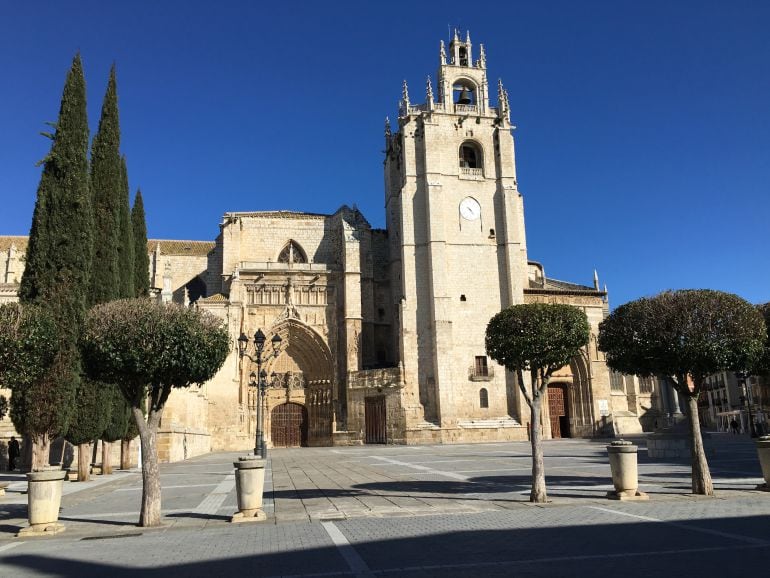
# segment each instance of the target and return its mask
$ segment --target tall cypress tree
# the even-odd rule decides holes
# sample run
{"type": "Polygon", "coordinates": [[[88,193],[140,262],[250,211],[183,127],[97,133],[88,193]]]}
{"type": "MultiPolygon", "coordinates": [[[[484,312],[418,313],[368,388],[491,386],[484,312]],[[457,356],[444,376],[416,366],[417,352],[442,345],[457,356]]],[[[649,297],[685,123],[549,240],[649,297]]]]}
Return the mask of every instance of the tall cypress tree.
{"type": "Polygon", "coordinates": [[[75,393],[80,377],[80,361],[77,344],[86,309],[91,267],[93,216],[91,209],[87,155],[89,135],[86,106],[86,89],[81,58],[77,53],[67,75],[58,118],[53,134],[49,135],[53,142],[50,152],[43,161],[43,171],[39,185],[19,295],[22,302],[41,304],[53,315],[59,330],[60,348],[56,361],[48,376],[34,389],[15,391],[11,402],[27,408],[14,425],[23,433],[31,436],[34,444],[33,468],[46,465],[51,438],[65,432],[73,410],[75,393]]]}
{"type": "Polygon", "coordinates": [[[134,245],[134,295],[137,297],[143,297],[148,295],[150,286],[149,271],[149,258],[147,244],[147,233],[144,206],[141,192],[138,188],[136,194],[131,214],[134,245]]]}
{"type": "MultiPolygon", "coordinates": [[[[121,297],[119,271],[120,219],[120,202],[123,185],[123,169],[120,152],[120,135],[115,66],[111,68],[102,107],[98,130],[92,142],[90,176],[91,196],[94,213],[94,238],[92,256],[92,275],[87,297],[89,306],[116,299],[121,297]]],[[[116,386],[84,378],[77,393],[78,402],[76,408],[77,424],[67,436],[68,440],[79,445],[78,479],[83,480],[88,479],[89,447],[90,442],[100,438],[110,422],[113,399],[117,394],[116,386]]]]}
{"type": "Polygon", "coordinates": [[[133,240],[133,230],[131,216],[128,179],[125,155],[121,160],[121,183],[119,212],[120,230],[120,237],[118,247],[118,255],[120,288],[119,293],[122,298],[131,298],[135,296],[134,281],[134,272],[135,248],[133,240]]]}
{"type": "Polygon", "coordinates": [[[106,93],[104,97],[98,131],[93,140],[91,152],[91,186],[95,218],[93,272],[89,294],[89,304],[94,305],[120,298],[118,251],[120,239],[120,200],[123,178],[120,150],[120,133],[115,70],[114,64],[111,69],[106,93]]]}

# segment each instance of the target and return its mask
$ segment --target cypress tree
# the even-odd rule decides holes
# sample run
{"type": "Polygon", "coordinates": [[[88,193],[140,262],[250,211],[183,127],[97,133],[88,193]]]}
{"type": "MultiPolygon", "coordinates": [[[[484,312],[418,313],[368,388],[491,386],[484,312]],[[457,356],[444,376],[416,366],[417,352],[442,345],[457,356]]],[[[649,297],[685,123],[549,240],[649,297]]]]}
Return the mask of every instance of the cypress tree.
{"type": "MultiPolygon", "coordinates": [[[[91,198],[94,214],[94,235],[91,267],[93,272],[87,295],[89,307],[121,297],[119,273],[120,213],[120,202],[123,185],[123,168],[119,149],[120,136],[115,67],[111,68],[102,107],[98,130],[92,141],[90,175],[91,198]]],[[[71,443],[77,443],[79,449],[78,476],[80,480],[88,479],[90,442],[101,437],[111,418],[111,409],[116,388],[112,385],[83,377],[77,392],[77,425],[67,437],[71,443]]]]}
{"type": "Polygon", "coordinates": [[[138,188],[135,198],[131,214],[134,246],[134,286],[135,290],[134,295],[138,297],[148,296],[150,287],[149,270],[149,258],[147,246],[147,233],[144,206],[141,192],[138,188]]]}
{"type": "Polygon", "coordinates": [[[120,194],[122,189],[123,177],[120,148],[120,136],[115,67],[111,69],[106,93],[104,97],[98,131],[93,140],[91,152],[91,186],[95,221],[94,233],[93,272],[89,294],[89,305],[94,305],[113,300],[120,297],[118,250],[120,239],[120,194]]]}
{"type": "Polygon", "coordinates": [[[51,438],[66,432],[74,404],[74,398],[80,375],[80,360],[77,345],[86,310],[86,296],[89,285],[91,269],[93,215],[91,211],[87,154],[89,135],[86,106],[86,89],[81,58],[77,53],[67,75],[58,118],[53,134],[48,135],[53,142],[49,153],[42,162],[43,170],[39,185],[19,295],[22,302],[39,304],[50,312],[57,326],[60,343],[59,353],[46,379],[41,380],[33,390],[14,392],[11,404],[15,398],[27,408],[20,417],[21,433],[31,436],[34,444],[33,468],[46,465],[51,438]]]}
{"type": "Polygon", "coordinates": [[[127,170],[125,157],[121,158],[121,183],[119,213],[120,229],[120,241],[118,247],[118,254],[120,289],[120,296],[124,298],[131,298],[135,296],[134,279],[134,272],[135,248],[133,240],[133,229],[132,224],[127,170]]]}

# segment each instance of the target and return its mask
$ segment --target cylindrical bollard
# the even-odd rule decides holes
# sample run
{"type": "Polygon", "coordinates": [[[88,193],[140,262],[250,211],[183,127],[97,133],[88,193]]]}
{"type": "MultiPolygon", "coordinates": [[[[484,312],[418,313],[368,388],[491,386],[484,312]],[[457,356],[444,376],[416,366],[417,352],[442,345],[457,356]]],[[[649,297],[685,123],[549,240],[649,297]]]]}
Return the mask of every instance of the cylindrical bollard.
{"type": "Polygon", "coordinates": [[[62,532],[66,528],[58,523],[58,518],[61,501],[63,481],[68,473],[57,466],[49,466],[40,470],[27,473],[28,485],[28,517],[30,526],[20,530],[19,535],[50,535],[62,532]]]}
{"type": "Polygon", "coordinates": [[[262,508],[264,485],[265,467],[266,461],[255,457],[240,457],[238,462],[234,462],[236,483],[236,492],[239,511],[232,516],[231,522],[261,521],[266,520],[266,515],[262,508]]]}
{"type": "Polygon", "coordinates": [[[607,493],[607,498],[621,500],[644,500],[649,498],[646,494],[638,490],[637,453],[638,447],[631,442],[622,439],[614,441],[607,446],[614,490],[607,493]]]}
{"type": "Polygon", "coordinates": [[[763,435],[756,442],[757,451],[765,483],[757,486],[757,489],[766,491],[770,491],[770,435],[763,435]]]}

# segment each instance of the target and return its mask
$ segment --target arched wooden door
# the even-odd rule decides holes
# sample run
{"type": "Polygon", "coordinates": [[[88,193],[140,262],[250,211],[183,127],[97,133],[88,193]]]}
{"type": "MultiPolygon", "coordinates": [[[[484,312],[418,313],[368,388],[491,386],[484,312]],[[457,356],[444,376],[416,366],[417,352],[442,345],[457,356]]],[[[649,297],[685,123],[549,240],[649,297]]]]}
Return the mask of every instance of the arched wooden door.
{"type": "Polygon", "coordinates": [[[307,445],[307,412],[304,406],[294,403],[285,403],[274,408],[271,413],[271,439],[274,447],[298,447],[307,445]]]}
{"type": "Polygon", "coordinates": [[[567,387],[563,384],[554,384],[548,386],[548,401],[551,429],[551,436],[553,439],[570,437],[567,392],[567,387]]]}

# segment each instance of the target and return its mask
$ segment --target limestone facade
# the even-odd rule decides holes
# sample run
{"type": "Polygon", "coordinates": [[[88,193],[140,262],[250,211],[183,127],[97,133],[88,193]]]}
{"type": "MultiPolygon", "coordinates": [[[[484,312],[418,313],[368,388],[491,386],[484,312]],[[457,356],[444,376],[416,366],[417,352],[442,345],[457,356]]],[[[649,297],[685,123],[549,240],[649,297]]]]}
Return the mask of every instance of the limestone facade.
{"type": "MultiPolygon", "coordinates": [[[[385,230],[373,229],[357,209],[344,206],[331,215],[283,211],[225,213],[215,241],[149,241],[150,270],[155,298],[204,309],[224,320],[232,337],[233,351],[212,381],[171,396],[161,424],[164,459],[175,460],[213,450],[248,450],[254,447],[259,399],[252,375],[257,365],[238,355],[237,338],[263,330],[269,351],[273,335],[282,337],[278,356],[266,358],[265,433],[269,445],[325,445],[371,443],[441,443],[528,439],[529,411],[512,374],[486,357],[484,339],[487,321],[501,309],[515,304],[537,302],[569,303],[587,312],[592,336],[580,355],[558,373],[543,411],[545,437],[590,436],[641,432],[640,416],[651,407],[651,392],[641,393],[635,378],[625,377],[622,393],[614,385],[602,354],[595,348],[599,322],[608,314],[607,296],[596,279],[591,287],[547,278],[542,265],[528,260],[522,196],[516,178],[514,141],[507,92],[499,82],[496,103],[492,106],[483,45],[475,58],[470,38],[456,35],[447,47],[442,41],[435,84],[428,78],[424,103],[414,104],[404,83],[397,121],[385,127],[385,230]]],[[[9,288],[20,279],[25,238],[0,239],[0,278],[9,288]]]]}

